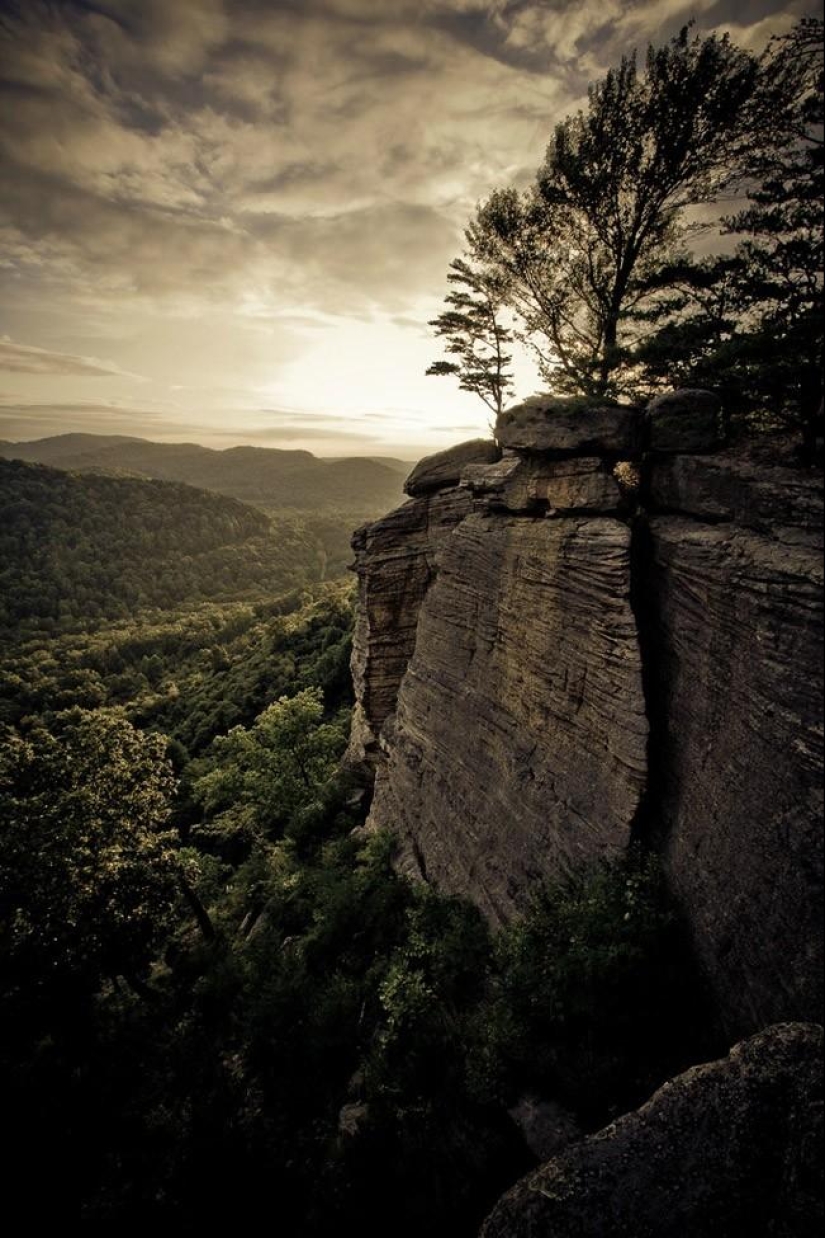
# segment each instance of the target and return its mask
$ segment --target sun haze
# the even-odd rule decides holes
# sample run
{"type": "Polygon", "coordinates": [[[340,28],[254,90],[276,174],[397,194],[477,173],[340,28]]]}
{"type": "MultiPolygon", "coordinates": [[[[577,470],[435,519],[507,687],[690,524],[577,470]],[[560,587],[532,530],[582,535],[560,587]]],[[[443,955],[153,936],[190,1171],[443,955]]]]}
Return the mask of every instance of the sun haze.
{"type": "MultiPolygon", "coordinates": [[[[443,303],[448,262],[461,251],[462,234],[476,203],[498,185],[527,185],[541,159],[554,122],[583,100],[588,83],[632,47],[667,38],[692,17],[702,31],[731,29],[738,42],[758,48],[809,6],[772,0],[676,0],[631,4],[621,0],[277,0],[66,0],[59,4],[22,0],[0,5],[0,71],[5,117],[0,132],[0,252],[4,290],[0,312],[0,439],[21,440],[77,430],[192,441],[218,447],[243,443],[310,450],[319,455],[419,454],[487,432],[488,410],[453,383],[424,376],[441,351],[427,324],[443,303]]],[[[517,374],[519,393],[528,395],[535,377],[526,364],[517,374]]]]}

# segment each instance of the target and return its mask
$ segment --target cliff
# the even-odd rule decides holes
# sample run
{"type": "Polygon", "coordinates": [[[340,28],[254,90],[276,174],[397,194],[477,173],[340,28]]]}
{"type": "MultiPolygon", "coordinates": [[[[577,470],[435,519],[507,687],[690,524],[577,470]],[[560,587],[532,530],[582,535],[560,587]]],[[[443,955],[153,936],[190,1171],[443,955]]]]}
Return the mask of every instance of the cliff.
{"type": "Polygon", "coordinates": [[[705,392],[662,397],[645,411],[617,406],[588,410],[537,398],[501,415],[494,443],[474,442],[421,462],[405,484],[411,502],[355,535],[360,601],[353,665],[358,702],[350,755],[374,774],[375,790],[368,826],[398,833],[401,868],[475,901],[493,921],[505,921],[524,905],[536,880],[580,871],[641,837],[658,848],[716,1000],[720,1021],[733,1037],[788,1019],[822,1019],[822,493],[819,481],[779,454],[724,446],[717,402],[705,392]]]}

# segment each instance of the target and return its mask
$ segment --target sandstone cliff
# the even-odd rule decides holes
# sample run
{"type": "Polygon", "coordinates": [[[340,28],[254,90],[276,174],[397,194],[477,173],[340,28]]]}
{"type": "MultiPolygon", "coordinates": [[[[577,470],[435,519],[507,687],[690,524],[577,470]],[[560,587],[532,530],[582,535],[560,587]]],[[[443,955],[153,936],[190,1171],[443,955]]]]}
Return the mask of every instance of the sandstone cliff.
{"type": "Polygon", "coordinates": [[[406,484],[413,500],[355,536],[361,598],[353,664],[358,703],[350,756],[374,770],[375,790],[369,825],[397,831],[403,868],[476,901],[494,921],[506,919],[524,903],[535,880],[571,872],[622,851],[636,834],[659,848],[727,1030],[740,1036],[785,1019],[821,1019],[822,981],[822,626],[822,489],[811,474],[748,450],[723,449],[717,404],[707,393],[684,393],[655,401],[646,414],[618,405],[585,412],[537,398],[501,416],[497,443],[472,443],[421,463],[406,484]]]}

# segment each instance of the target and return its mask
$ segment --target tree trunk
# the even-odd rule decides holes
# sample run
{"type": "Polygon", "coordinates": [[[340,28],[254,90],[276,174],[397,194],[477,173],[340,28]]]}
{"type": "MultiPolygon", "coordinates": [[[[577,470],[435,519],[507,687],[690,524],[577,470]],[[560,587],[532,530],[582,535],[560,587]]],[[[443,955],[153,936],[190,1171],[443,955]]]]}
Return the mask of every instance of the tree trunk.
{"type": "Polygon", "coordinates": [[[180,873],[178,877],[180,888],[193,913],[204,940],[210,943],[215,942],[216,932],[209,915],[198,896],[183,876],[180,873]]]}

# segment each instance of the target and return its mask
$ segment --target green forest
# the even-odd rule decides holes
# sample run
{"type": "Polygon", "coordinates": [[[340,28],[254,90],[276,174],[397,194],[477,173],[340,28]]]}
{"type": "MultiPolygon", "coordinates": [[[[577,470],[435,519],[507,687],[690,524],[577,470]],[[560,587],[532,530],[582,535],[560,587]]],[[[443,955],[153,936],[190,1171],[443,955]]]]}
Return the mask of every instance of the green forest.
{"type": "Polygon", "coordinates": [[[444,1232],[471,1234],[498,1193],[535,1161],[507,1111],[526,1095],[549,1095],[584,1129],[600,1124],[690,1059],[700,1039],[701,993],[687,984],[680,929],[652,863],[640,854],[575,886],[542,891],[524,922],[494,937],[473,906],[409,883],[392,869],[393,839],[362,832],[370,791],[341,764],[349,732],[354,581],[318,579],[316,544],[303,526],[178,483],[76,473],[11,460],[2,467],[3,662],[0,671],[0,1025],[0,1073],[20,1169],[36,1161],[53,1190],[25,1204],[32,1223],[73,1216],[84,1222],[224,1225],[273,1205],[287,1232],[324,1236],[356,1222],[366,1233],[414,1234],[436,1217],[444,1232]]]}
{"type": "Polygon", "coordinates": [[[179,484],[99,475],[80,475],[18,461],[0,459],[0,632],[63,631],[86,627],[94,621],[120,619],[133,613],[220,598],[253,598],[282,591],[292,584],[319,579],[321,572],[321,548],[298,522],[268,517],[243,503],[179,484]]]}

